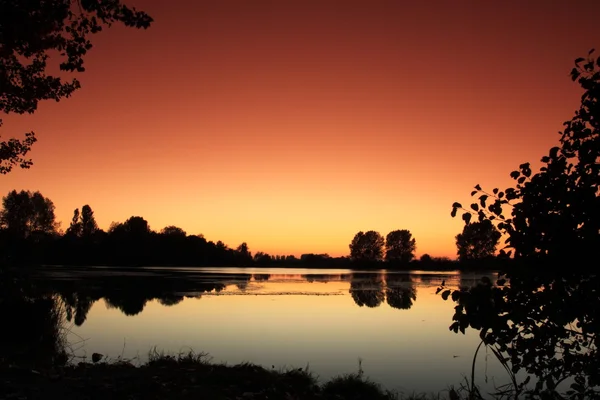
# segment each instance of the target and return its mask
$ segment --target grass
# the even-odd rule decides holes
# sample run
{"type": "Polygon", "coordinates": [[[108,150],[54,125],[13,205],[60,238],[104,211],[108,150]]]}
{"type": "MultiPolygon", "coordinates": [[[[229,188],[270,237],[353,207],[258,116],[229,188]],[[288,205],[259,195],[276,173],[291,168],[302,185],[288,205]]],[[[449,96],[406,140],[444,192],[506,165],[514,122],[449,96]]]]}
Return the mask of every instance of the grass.
{"type": "Polygon", "coordinates": [[[208,354],[191,352],[174,355],[162,353],[153,348],[146,363],[136,366],[124,359],[101,361],[94,363],[81,362],[76,365],[70,365],[34,371],[26,368],[17,368],[0,365],[0,373],[3,377],[8,398],[36,398],[137,399],[220,399],[253,400],[263,399],[276,400],[418,400],[441,400],[449,397],[418,394],[405,396],[385,390],[377,383],[365,378],[359,362],[359,372],[339,376],[320,384],[317,376],[307,368],[268,369],[251,363],[232,365],[213,363],[208,354]]]}

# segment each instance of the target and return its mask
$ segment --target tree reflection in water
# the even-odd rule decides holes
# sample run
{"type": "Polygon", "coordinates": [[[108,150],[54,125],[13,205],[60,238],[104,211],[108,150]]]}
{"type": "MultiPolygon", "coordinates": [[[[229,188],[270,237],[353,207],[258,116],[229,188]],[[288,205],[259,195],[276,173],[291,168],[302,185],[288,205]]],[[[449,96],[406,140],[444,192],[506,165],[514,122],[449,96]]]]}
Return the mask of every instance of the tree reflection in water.
{"type": "Polygon", "coordinates": [[[378,307],[385,300],[383,277],[381,273],[366,273],[360,274],[353,275],[350,283],[350,287],[349,291],[355,303],[360,307],[365,306],[371,308],[378,307]]]}
{"type": "Polygon", "coordinates": [[[349,292],[355,303],[360,307],[365,306],[371,308],[379,307],[385,300],[390,307],[398,309],[410,309],[416,299],[416,290],[409,274],[384,273],[362,273],[358,274],[353,274],[351,278],[349,292]]]}
{"type": "Polygon", "coordinates": [[[388,273],[386,276],[386,287],[385,291],[386,295],[386,300],[389,306],[393,308],[407,310],[411,308],[415,300],[416,302],[416,290],[409,274],[400,274],[388,273]]]}
{"type": "MultiPolygon", "coordinates": [[[[127,316],[134,316],[140,314],[148,303],[154,300],[166,307],[178,305],[186,298],[201,298],[204,294],[222,292],[226,287],[235,288],[241,291],[246,291],[250,282],[267,282],[272,276],[268,274],[226,274],[222,275],[206,274],[177,274],[166,270],[144,274],[131,274],[123,273],[86,275],[80,279],[40,279],[39,283],[43,288],[44,293],[51,294],[55,293],[64,310],[65,320],[80,326],[86,321],[87,315],[96,301],[104,299],[107,307],[117,309],[127,316]]],[[[376,308],[385,302],[392,308],[409,310],[416,299],[416,290],[409,274],[373,272],[374,273],[357,273],[345,275],[303,275],[307,282],[350,281],[349,293],[357,306],[361,307],[376,308]]]]}

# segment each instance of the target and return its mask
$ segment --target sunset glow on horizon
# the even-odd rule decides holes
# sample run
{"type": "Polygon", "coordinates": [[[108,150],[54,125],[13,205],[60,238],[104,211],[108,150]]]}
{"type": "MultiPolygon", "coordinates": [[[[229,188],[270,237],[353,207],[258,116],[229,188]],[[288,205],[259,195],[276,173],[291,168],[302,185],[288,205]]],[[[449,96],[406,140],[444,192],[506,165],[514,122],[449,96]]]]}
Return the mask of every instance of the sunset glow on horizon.
{"type": "Polygon", "coordinates": [[[558,132],[578,107],[582,90],[568,78],[574,60],[600,44],[600,32],[597,27],[600,2],[589,0],[550,2],[543,1],[465,2],[436,1],[406,2],[381,0],[340,2],[287,0],[283,1],[215,0],[195,2],[148,0],[125,0],[127,4],[147,12],[156,20],[148,30],[129,29],[116,25],[95,36],[82,74],[75,75],[83,88],[62,102],[43,101],[34,115],[3,115],[2,138],[19,137],[33,129],[39,139],[29,155],[35,163],[30,170],[15,170],[0,179],[0,197],[12,189],[38,191],[53,201],[62,229],[67,229],[74,209],[89,203],[102,230],[133,216],[143,216],[154,231],[171,224],[234,248],[245,241],[253,253],[260,251],[275,255],[326,253],[332,256],[349,255],[348,245],[358,231],[376,230],[384,235],[395,229],[410,229],[417,242],[417,255],[456,257],[455,235],[462,230],[463,222],[450,216],[452,202],[470,203],[470,192],[476,183],[487,189],[511,187],[510,172],[523,162],[536,163],[559,139],[558,132]]]}

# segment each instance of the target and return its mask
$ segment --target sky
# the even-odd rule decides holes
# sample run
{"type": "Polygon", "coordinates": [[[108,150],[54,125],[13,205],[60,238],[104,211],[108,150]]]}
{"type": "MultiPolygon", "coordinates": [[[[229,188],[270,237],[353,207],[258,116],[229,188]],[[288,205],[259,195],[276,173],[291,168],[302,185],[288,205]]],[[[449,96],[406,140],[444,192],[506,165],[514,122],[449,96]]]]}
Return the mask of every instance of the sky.
{"type": "Polygon", "coordinates": [[[116,25],[96,35],[85,62],[86,72],[76,75],[83,87],[67,100],[42,102],[34,115],[7,115],[0,133],[4,140],[34,130],[39,140],[30,153],[35,166],[0,177],[0,196],[13,189],[39,191],[55,203],[57,219],[66,230],[75,209],[89,203],[101,228],[142,215],[156,231],[170,224],[234,247],[245,241],[251,250],[277,254],[327,253],[333,256],[349,255],[348,245],[358,231],[376,230],[384,236],[395,229],[409,229],[417,241],[417,255],[456,257],[455,235],[462,231],[463,221],[450,216],[452,202],[469,203],[472,186],[504,189],[514,183],[508,174],[523,162],[536,163],[559,140],[559,131],[578,107],[581,90],[568,78],[575,59],[600,46],[599,1],[567,0],[450,1],[218,0],[189,1],[125,0],[126,4],[148,12],[155,20],[150,29],[138,31],[116,25]]]}

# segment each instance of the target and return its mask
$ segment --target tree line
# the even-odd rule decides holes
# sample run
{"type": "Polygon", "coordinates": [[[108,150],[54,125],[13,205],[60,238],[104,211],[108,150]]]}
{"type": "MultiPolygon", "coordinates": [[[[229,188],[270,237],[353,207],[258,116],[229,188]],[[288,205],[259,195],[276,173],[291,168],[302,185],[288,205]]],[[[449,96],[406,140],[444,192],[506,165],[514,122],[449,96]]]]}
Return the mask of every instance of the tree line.
{"type": "MultiPolygon", "coordinates": [[[[206,266],[213,265],[251,266],[289,266],[350,268],[354,266],[367,267],[382,267],[405,266],[410,263],[420,263],[419,268],[453,269],[458,266],[448,258],[434,258],[424,254],[419,261],[415,260],[416,241],[409,230],[394,230],[384,238],[376,231],[358,232],[350,244],[350,253],[348,257],[332,257],[327,254],[303,254],[299,259],[293,255],[272,255],[260,251],[252,254],[246,241],[232,249],[221,241],[208,241],[202,234],[190,235],[180,227],[169,225],[158,231],[153,230],[142,216],[133,216],[122,222],[113,222],[106,232],[98,227],[92,207],[87,204],[74,210],[72,219],[64,233],[56,220],[54,203],[39,192],[13,190],[3,197],[0,213],[0,250],[3,264],[109,265],[206,266]]],[[[463,233],[457,236],[460,260],[490,258],[494,251],[499,234],[484,223],[474,223],[465,227],[463,233]]]]}

